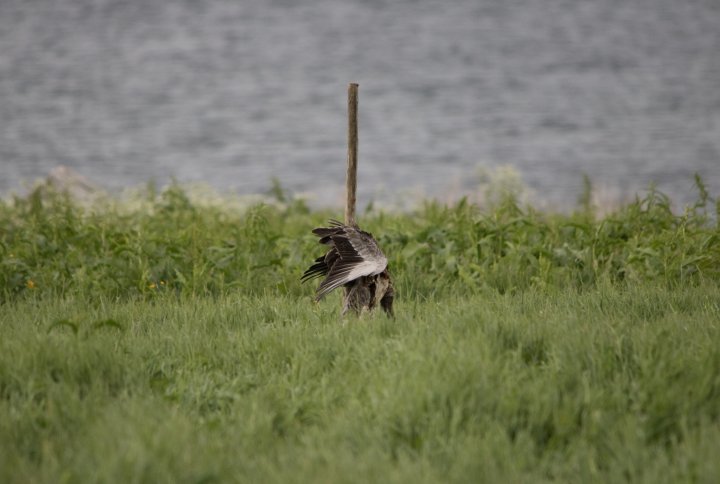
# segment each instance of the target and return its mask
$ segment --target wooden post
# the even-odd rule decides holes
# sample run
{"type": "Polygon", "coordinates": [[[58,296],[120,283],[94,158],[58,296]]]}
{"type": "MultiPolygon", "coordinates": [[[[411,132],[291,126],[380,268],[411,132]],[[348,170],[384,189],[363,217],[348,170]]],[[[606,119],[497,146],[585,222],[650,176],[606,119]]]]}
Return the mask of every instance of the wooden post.
{"type": "MultiPolygon", "coordinates": [[[[379,305],[391,316],[393,315],[392,308],[392,302],[394,298],[394,291],[389,274],[386,270],[379,274],[364,276],[355,279],[343,287],[344,293],[342,315],[350,311],[359,316],[379,305]]],[[[348,87],[348,157],[346,181],[346,192],[345,225],[358,227],[355,216],[356,201],[358,150],[358,83],[350,83],[348,87]]],[[[371,239],[371,243],[377,245],[375,241],[371,239]]]]}
{"type": "Polygon", "coordinates": [[[346,179],[346,194],[345,223],[348,225],[356,225],[355,213],[357,180],[358,129],[357,109],[358,105],[358,83],[350,83],[348,87],[348,159],[346,179]]]}

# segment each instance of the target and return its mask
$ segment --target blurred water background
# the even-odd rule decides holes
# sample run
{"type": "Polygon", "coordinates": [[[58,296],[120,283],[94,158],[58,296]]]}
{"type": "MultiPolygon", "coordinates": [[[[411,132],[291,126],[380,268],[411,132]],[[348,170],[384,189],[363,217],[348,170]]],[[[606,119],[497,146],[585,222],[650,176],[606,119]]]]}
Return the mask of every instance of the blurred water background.
{"type": "Polygon", "coordinates": [[[156,180],[203,181],[222,191],[245,194],[267,191],[274,176],[292,193],[312,193],[316,204],[341,203],[346,157],[346,84],[360,83],[360,202],[393,203],[419,194],[449,200],[478,191],[478,172],[511,165],[540,202],[559,208],[574,206],[586,173],[609,202],[629,198],[653,182],[679,204],[695,199],[693,173],[700,173],[714,195],[720,190],[720,3],[716,0],[365,0],[245,1],[229,0],[0,0],[0,194],[18,190],[61,164],[112,190],[156,180]]]}

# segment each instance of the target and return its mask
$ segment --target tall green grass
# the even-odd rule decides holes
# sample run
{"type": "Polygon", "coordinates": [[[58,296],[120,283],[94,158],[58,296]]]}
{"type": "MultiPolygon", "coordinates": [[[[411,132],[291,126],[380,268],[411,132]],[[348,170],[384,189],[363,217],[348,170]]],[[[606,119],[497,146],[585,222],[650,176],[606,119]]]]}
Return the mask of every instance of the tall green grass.
{"type": "MultiPolygon", "coordinates": [[[[169,291],[178,295],[221,295],[238,291],[255,295],[276,291],[294,296],[308,293],[297,278],[320,249],[308,230],[326,222],[332,212],[311,212],[302,201],[252,205],[243,210],[193,203],[181,187],[172,186],[159,194],[152,190],[132,201],[102,200],[91,206],[80,205],[67,195],[40,187],[28,197],[0,203],[0,300],[5,302],[35,294],[104,296],[121,299],[152,298],[169,291]]],[[[472,294],[484,288],[507,292],[539,287],[584,289],[604,279],[622,283],[661,282],[670,286],[720,280],[720,233],[716,207],[698,178],[699,202],[676,215],[667,197],[655,191],[608,216],[596,219],[590,206],[572,214],[545,213],[521,206],[511,196],[484,210],[464,201],[450,207],[430,201],[410,214],[368,213],[361,220],[363,228],[374,233],[390,258],[391,269],[405,298],[439,297],[449,294],[472,294]]],[[[279,200],[287,199],[280,190],[279,200]]]]}
{"type": "Polygon", "coordinates": [[[679,212],[657,191],[605,217],[596,217],[589,203],[570,215],[539,212],[507,197],[484,209],[463,201],[451,207],[429,202],[410,214],[369,213],[360,218],[364,228],[374,233],[388,255],[397,287],[396,320],[379,315],[341,320],[339,300],[311,303],[312,287],[299,284],[299,275],[320,250],[309,230],[333,215],[279,195],[276,201],[241,208],[196,202],[178,186],[125,201],[106,199],[89,206],[46,188],[0,204],[0,482],[715,482],[719,479],[720,419],[720,246],[717,207],[698,179],[699,202],[679,212]]]}
{"type": "Polygon", "coordinates": [[[68,298],[39,298],[5,305],[0,313],[0,481],[7,482],[536,482],[714,482],[720,474],[717,452],[720,445],[720,307],[715,286],[667,288],[650,285],[617,288],[604,282],[593,291],[557,293],[531,290],[515,296],[489,290],[470,297],[399,301],[396,321],[381,315],[339,323],[336,303],[315,307],[290,296],[233,294],[228,296],[117,302],[68,298]]]}

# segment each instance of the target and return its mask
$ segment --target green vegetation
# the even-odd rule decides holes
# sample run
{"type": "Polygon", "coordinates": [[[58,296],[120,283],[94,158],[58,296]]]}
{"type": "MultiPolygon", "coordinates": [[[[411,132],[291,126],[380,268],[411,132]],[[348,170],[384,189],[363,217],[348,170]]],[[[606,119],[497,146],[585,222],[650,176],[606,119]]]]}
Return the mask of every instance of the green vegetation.
{"type": "Polygon", "coordinates": [[[698,179],[698,203],[674,214],[666,197],[655,191],[610,215],[597,218],[587,195],[576,214],[551,214],[520,206],[511,194],[482,209],[466,202],[449,207],[429,202],[411,214],[366,213],[361,225],[375,234],[390,259],[397,290],[395,321],[380,314],[339,320],[339,298],[312,304],[313,287],[299,284],[299,275],[322,250],[309,231],[335,214],[311,210],[276,187],[276,202],[244,207],[199,203],[177,186],[124,201],[101,199],[88,206],[42,186],[29,196],[0,203],[0,482],[717,482],[720,474],[720,243],[719,210],[698,179]]]}

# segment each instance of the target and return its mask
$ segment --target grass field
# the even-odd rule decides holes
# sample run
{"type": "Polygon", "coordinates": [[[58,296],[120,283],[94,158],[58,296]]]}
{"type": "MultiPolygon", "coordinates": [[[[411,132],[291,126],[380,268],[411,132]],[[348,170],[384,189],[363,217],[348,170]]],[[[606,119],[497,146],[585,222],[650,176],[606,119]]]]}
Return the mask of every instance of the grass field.
{"type": "Polygon", "coordinates": [[[483,210],[464,202],[448,208],[431,202],[409,214],[366,213],[360,220],[387,251],[397,287],[396,320],[381,315],[341,320],[339,296],[315,305],[311,299],[313,287],[298,283],[303,269],[322,251],[309,231],[335,213],[312,210],[279,194],[275,203],[245,206],[198,203],[177,186],[159,193],[151,189],[131,201],[100,200],[89,207],[46,189],[0,204],[0,482],[717,482],[720,477],[720,239],[718,208],[699,182],[698,204],[676,213],[662,194],[654,193],[600,219],[588,203],[569,215],[545,213],[519,206],[510,196],[483,210]]]}

